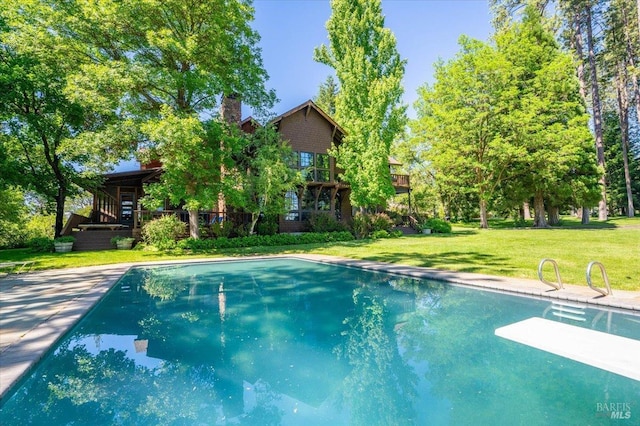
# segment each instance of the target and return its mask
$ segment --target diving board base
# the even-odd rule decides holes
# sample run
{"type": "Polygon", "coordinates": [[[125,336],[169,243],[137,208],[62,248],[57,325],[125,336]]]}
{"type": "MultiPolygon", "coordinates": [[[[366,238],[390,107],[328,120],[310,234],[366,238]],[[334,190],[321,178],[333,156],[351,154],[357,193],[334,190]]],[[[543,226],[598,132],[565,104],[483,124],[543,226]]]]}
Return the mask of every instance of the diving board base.
{"type": "Polygon", "coordinates": [[[640,381],[640,341],[624,337],[562,323],[541,318],[534,317],[496,329],[494,335],[548,352],[598,368],[640,381]]]}

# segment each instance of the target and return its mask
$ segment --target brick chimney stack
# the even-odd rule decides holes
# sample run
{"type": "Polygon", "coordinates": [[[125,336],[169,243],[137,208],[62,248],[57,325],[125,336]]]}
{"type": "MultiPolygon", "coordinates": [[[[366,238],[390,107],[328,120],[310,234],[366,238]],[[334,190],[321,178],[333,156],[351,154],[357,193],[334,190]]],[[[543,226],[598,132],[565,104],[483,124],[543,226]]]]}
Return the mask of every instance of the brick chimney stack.
{"type": "Polygon", "coordinates": [[[235,123],[239,126],[242,120],[241,113],[241,102],[239,94],[231,94],[229,95],[224,95],[222,99],[221,108],[221,115],[223,120],[231,124],[235,123]]]}
{"type": "MultiPolygon", "coordinates": [[[[223,95],[221,104],[220,113],[223,121],[233,125],[234,123],[239,129],[242,118],[241,115],[241,102],[239,94],[231,94],[229,95],[223,95]]],[[[218,195],[217,205],[216,207],[219,215],[226,214],[226,201],[223,193],[221,191],[218,195]]],[[[220,171],[221,179],[226,175],[226,171],[224,165],[221,165],[220,171]]],[[[224,148],[221,140],[221,149],[225,149],[224,148]]]]}

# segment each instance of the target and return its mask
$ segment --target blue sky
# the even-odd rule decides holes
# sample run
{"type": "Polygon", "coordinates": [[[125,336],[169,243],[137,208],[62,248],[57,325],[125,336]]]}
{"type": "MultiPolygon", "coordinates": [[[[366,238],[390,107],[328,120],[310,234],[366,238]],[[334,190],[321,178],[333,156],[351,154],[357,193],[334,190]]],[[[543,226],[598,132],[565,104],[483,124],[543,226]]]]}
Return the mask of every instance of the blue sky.
{"type": "MultiPolygon", "coordinates": [[[[265,67],[270,77],[268,87],[275,90],[280,101],[274,108],[274,114],[280,114],[314,97],[317,93],[319,86],[333,70],[312,60],[314,47],[329,43],[325,25],[331,14],[330,0],[254,0],[255,18],[253,26],[261,36],[260,46],[265,67]]],[[[439,57],[445,60],[452,58],[458,50],[457,40],[463,34],[486,41],[491,33],[489,6],[487,0],[382,0],[382,6],[386,26],[392,30],[396,37],[399,54],[408,61],[405,71],[404,86],[404,101],[409,107],[408,116],[415,117],[412,105],[417,98],[417,88],[426,82],[432,82],[433,65],[439,57]]],[[[248,116],[251,112],[246,106],[243,110],[243,117],[248,116]]]]}

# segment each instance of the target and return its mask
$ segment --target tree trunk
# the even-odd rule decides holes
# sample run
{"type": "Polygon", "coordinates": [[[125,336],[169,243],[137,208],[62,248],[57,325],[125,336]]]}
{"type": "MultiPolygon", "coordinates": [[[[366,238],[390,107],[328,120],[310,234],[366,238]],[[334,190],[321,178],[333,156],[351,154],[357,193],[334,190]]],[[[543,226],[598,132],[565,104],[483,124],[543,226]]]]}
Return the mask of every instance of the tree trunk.
{"type": "Polygon", "coordinates": [[[523,203],[523,219],[525,220],[529,220],[531,219],[531,215],[530,206],[528,202],[524,202],[526,203],[523,203]]]}
{"type": "Polygon", "coordinates": [[[582,213],[581,220],[581,224],[585,225],[589,224],[590,216],[590,209],[586,207],[582,207],[582,213]]]}
{"type": "Polygon", "coordinates": [[[629,145],[629,106],[626,83],[626,68],[624,63],[620,61],[617,67],[618,74],[617,79],[617,88],[618,108],[621,136],[622,153],[627,201],[627,217],[634,217],[634,208],[628,157],[629,145]]]}
{"type": "MultiPolygon", "coordinates": [[[[220,115],[223,121],[227,123],[231,126],[236,126],[240,129],[241,117],[241,100],[238,94],[233,93],[223,95],[220,108],[220,115]]],[[[219,214],[224,214],[227,208],[225,195],[221,189],[218,194],[218,198],[215,207],[219,214]]],[[[227,172],[223,160],[220,164],[220,188],[222,189],[227,172]]],[[[226,149],[223,138],[220,139],[220,152],[222,152],[226,149]]]]}
{"type": "Polygon", "coordinates": [[[487,206],[486,200],[482,199],[480,199],[480,228],[484,229],[488,229],[487,206]]]}
{"type": "MultiPolygon", "coordinates": [[[[582,29],[580,15],[580,10],[576,5],[571,11],[569,20],[572,20],[571,25],[573,29],[573,37],[571,37],[572,47],[574,48],[578,61],[577,70],[577,75],[579,83],[579,92],[586,106],[588,101],[587,96],[587,84],[584,69],[584,55],[583,48],[582,29]]],[[[584,225],[588,224],[590,219],[590,208],[582,206],[581,223],[584,225]]]]}
{"type": "Polygon", "coordinates": [[[189,220],[189,229],[190,237],[195,239],[199,239],[199,212],[196,208],[196,210],[188,210],[189,220]]]}
{"type": "MultiPolygon", "coordinates": [[[[631,68],[631,69],[636,70],[636,64],[633,45],[631,37],[628,31],[628,23],[626,18],[626,14],[623,14],[624,21],[623,23],[623,27],[625,31],[626,45],[626,50],[627,54],[626,57],[628,64],[631,68]]],[[[640,124],[640,89],[638,81],[638,77],[636,75],[632,75],[630,79],[633,89],[633,94],[635,95],[630,98],[635,99],[635,106],[637,119],[640,124]]],[[[640,17],[640,8],[638,13],[640,17]]]]}
{"type": "Polygon", "coordinates": [[[559,225],[560,223],[559,208],[554,206],[552,206],[548,208],[548,225],[555,226],[559,225]]]}
{"type": "Polygon", "coordinates": [[[578,61],[577,69],[576,71],[579,83],[579,92],[586,106],[587,103],[586,80],[584,73],[584,59],[582,35],[582,30],[578,10],[574,9],[571,15],[573,31],[573,37],[571,37],[571,44],[575,51],[578,61]]]}
{"type": "Polygon", "coordinates": [[[59,187],[58,189],[58,193],[56,197],[56,211],[54,233],[54,238],[60,237],[64,224],[63,225],[64,216],[64,207],[66,199],[66,188],[63,183],[58,183],[59,187]]]}
{"type": "Polygon", "coordinates": [[[249,235],[253,235],[254,233],[255,227],[259,218],[259,214],[253,213],[252,214],[252,219],[250,225],[249,231],[248,233],[249,235]]]}
{"type": "MultiPolygon", "coordinates": [[[[599,94],[599,88],[597,76],[597,71],[592,24],[592,11],[591,6],[588,2],[585,6],[587,34],[587,44],[590,68],[593,118],[597,158],[598,165],[604,169],[605,165],[601,104],[599,94]]],[[[599,220],[606,221],[608,217],[606,195],[606,182],[604,172],[600,179],[601,189],[601,199],[598,206],[599,216],[599,220]]]]}
{"type": "Polygon", "coordinates": [[[534,198],[534,219],[533,228],[545,228],[548,226],[545,215],[545,211],[543,193],[540,191],[536,191],[534,198]]]}

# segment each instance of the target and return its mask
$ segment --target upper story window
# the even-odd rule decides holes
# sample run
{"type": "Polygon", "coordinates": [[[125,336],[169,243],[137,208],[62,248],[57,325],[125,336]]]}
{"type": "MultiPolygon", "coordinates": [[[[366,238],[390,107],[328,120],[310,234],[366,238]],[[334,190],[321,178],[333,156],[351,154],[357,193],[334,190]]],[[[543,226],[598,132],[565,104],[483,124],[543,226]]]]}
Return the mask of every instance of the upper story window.
{"type": "Polygon", "coordinates": [[[306,181],[313,182],[311,181],[320,182],[330,182],[330,156],[327,154],[323,154],[303,151],[298,153],[297,157],[298,161],[297,164],[292,164],[292,167],[298,168],[302,171],[303,177],[306,181]]]}
{"type": "Polygon", "coordinates": [[[302,168],[313,167],[314,165],[314,153],[310,152],[300,152],[300,167],[302,168]]]}
{"type": "Polygon", "coordinates": [[[330,162],[328,154],[316,154],[316,181],[321,182],[330,182],[330,162]]]}

